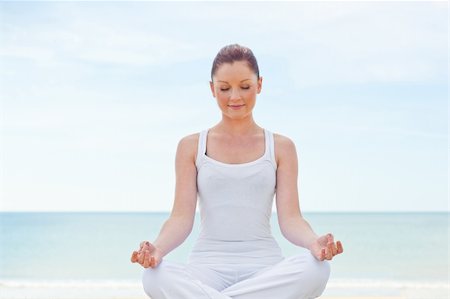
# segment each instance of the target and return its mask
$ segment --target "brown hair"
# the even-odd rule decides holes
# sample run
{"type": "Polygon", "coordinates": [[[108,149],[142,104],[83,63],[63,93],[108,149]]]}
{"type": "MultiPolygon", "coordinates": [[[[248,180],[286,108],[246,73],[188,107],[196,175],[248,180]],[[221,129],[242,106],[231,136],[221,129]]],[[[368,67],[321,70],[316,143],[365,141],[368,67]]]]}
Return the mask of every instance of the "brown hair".
{"type": "Polygon", "coordinates": [[[246,61],[250,69],[253,70],[259,80],[259,70],[258,66],[257,61],[253,53],[249,48],[242,46],[238,44],[232,44],[224,47],[219,51],[214,60],[211,71],[211,80],[219,67],[223,64],[228,63],[232,63],[236,61],[246,61]]]}

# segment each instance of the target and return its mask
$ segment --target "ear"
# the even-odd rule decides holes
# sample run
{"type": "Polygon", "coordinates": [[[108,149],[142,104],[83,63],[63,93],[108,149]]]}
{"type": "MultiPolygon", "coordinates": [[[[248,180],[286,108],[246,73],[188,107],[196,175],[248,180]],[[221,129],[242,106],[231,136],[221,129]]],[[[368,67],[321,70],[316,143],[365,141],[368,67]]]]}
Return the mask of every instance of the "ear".
{"type": "Polygon", "coordinates": [[[261,92],[262,86],[263,77],[259,77],[257,84],[257,94],[259,94],[261,92]]]}
{"type": "Polygon", "coordinates": [[[212,81],[208,82],[210,83],[210,87],[212,94],[214,98],[216,97],[215,92],[214,85],[212,81]]]}

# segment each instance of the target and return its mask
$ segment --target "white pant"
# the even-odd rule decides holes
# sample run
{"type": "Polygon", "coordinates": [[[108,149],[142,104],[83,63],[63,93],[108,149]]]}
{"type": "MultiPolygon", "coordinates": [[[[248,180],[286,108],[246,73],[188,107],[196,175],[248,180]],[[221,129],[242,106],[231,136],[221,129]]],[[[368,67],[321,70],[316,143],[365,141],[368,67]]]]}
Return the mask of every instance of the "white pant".
{"type": "Polygon", "coordinates": [[[181,264],[163,260],[156,269],[149,268],[144,271],[142,279],[145,293],[153,299],[270,299],[304,299],[315,298],[321,295],[329,278],[330,270],[328,262],[316,260],[308,251],[285,259],[275,265],[263,268],[259,265],[245,264],[181,264]]]}

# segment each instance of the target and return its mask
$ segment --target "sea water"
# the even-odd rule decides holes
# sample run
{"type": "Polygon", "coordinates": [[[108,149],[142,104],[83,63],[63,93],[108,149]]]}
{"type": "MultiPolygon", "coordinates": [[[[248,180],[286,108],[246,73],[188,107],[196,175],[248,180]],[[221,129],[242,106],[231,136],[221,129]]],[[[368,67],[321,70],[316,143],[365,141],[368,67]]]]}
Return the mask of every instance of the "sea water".
{"type": "MultiPolygon", "coordinates": [[[[123,298],[141,296],[140,283],[142,269],[139,265],[130,263],[131,252],[137,249],[142,240],[154,240],[169,213],[24,213],[2,212],[0,216],[0,298],[49,298],[49,292],[58,288],[78,290],[77,298],[93,296],[92,289],[86,292],[86,286],[96,286],[98,294],[94,296],[99,299],[104,290],[114,288],[114,294],[123,294],[123,298]],[[35,288],[32,294],[23,292],[35,288]]],[[[449,213],[305,213],[304,216],[318,234],[333,233],[336,239],[343,242],[345,253],[331,261],[332,273],[326,294],[343,296],[348,295],[393,295],[408,298],[447,298],[449,289],[449,213]]],[[[165,259],[181,262],[185,261],[198,233],[198,216],[195,228],[185,243],[168,255],[165,259]]],[[[304,250],[291,244],[281,236],[274,213],[272,220],[273,232],[286,257],[304,250]]],[[[53,297],[70,298],[59,293],[53,297]]]]}

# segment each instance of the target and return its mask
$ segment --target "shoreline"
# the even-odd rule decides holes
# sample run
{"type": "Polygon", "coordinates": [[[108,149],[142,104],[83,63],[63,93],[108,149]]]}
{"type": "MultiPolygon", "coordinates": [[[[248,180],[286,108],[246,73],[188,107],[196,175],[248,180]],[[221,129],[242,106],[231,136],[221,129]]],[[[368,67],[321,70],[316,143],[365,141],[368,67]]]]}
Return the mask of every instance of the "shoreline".
{"type": "MultiPolygon", "coordinates": [[[[0,279],[0,299],[50,299],[54,298],[63,299],[149,299],[145,294],[139,280],[49,280],[45,281],[41,280],[12,280],[0,279]]],[[[405,281],[383,280],[351,279],[330,279],[325,291],[320,298],[327,299],[342,299],[346,298],[353,299],[448,299],[450,292],[450,284],[446,281],[405,281]]]]}

